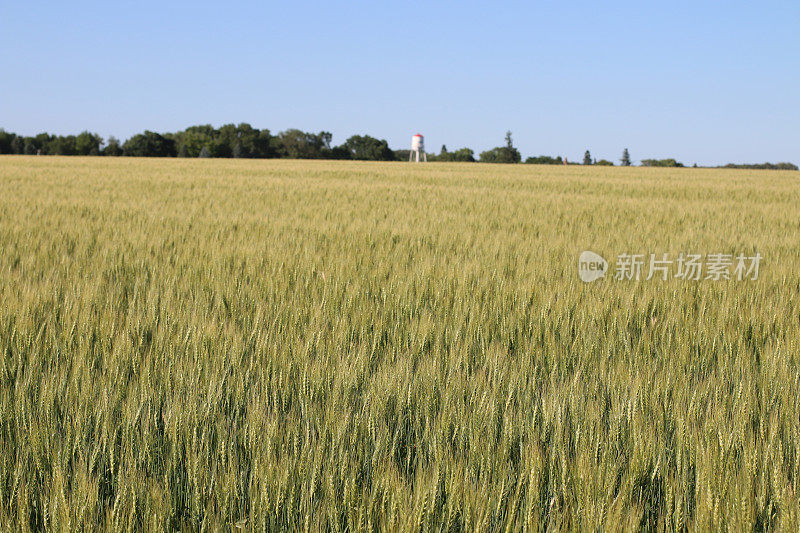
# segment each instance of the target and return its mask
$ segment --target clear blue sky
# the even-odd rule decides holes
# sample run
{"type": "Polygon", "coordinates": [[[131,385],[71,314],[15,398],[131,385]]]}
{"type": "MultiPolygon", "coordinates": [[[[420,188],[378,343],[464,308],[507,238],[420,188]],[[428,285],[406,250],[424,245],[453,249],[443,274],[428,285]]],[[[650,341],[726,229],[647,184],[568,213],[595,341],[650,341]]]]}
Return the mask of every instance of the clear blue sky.
{"type": "Polygon", "coordinates": [[[63,134],[87,130],[124,139],[141,130],[175,131],[194,124],[244,122],[276,132],[292,127],[331,131],[337,144],[356,133],[386,138],[393,148],[407,148],[412,133],[423,132],[429,152],[466,146],[478,152],[500,144],[509,128],[523,156],[546,154],[580,159],[586,148],[596,157],[617,160],[626,146],[634,159],[672,156],[686,163],[713,164],[728,162],[800,161],[800,1],[543,2],[187,2],[183,1],[87,2],[0,2],[0,128],[28,135],[44,131],[63,134]]]}

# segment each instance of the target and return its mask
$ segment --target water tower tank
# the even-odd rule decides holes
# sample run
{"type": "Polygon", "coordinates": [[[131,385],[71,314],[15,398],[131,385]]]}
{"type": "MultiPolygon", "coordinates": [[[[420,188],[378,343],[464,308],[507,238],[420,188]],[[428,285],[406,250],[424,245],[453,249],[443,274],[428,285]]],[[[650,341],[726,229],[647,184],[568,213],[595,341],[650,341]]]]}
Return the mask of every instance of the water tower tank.
{"type": "Polygon", "coordinates": [[[412,151],[424,151],[424,138],[421,134],[417,133],[412,138],[412,143],[411,147],[412,151]]]}

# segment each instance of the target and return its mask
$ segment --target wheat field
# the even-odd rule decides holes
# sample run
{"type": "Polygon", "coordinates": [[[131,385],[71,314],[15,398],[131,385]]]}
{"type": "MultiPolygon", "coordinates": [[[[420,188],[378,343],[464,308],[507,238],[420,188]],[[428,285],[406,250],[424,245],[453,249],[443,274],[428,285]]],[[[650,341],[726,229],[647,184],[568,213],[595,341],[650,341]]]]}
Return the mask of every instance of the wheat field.
{"type": "Polygon", "coordinates": [[[7,157],[0,158],[0,520],[3,530],[298,531],[800,530],[800,176],[797,172],[513,165],[370,163],[319,161],[7,157]],[[758,280],[601,280],[586,285],[578,277],[578,254],[593,249],[611,261],[621,253],[760,253],[763,259],[758,280]]]}

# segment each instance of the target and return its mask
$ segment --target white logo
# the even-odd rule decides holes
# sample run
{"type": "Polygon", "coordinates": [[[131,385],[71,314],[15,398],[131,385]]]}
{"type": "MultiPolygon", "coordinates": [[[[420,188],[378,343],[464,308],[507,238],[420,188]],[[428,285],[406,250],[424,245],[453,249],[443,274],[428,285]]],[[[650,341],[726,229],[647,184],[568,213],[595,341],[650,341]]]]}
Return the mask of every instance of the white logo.
{"type": "Polygon", "coordinates": [[[583,251],[579,257],[579,276],[582,281],[587,283],[592,282],[600,278],[604,277],[608,269],[608,262],[601,256],[591,251],[583,251]]]}

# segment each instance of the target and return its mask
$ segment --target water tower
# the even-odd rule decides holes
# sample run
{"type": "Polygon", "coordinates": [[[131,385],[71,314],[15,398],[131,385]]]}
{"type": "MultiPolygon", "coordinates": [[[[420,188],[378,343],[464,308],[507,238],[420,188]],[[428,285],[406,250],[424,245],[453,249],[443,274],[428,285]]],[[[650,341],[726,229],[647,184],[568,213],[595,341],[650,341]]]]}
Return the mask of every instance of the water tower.
{"type": "Polygon", "coordinates": [[[424,137],[420,133],[416,133],[412,138],[411,150],[409,156],[409,162],[411,162],[414,154],[416,154],[416,162],[420,162],[420,153],[421,151],[424,162],[428,162],[424,148],[424,137]]]}

